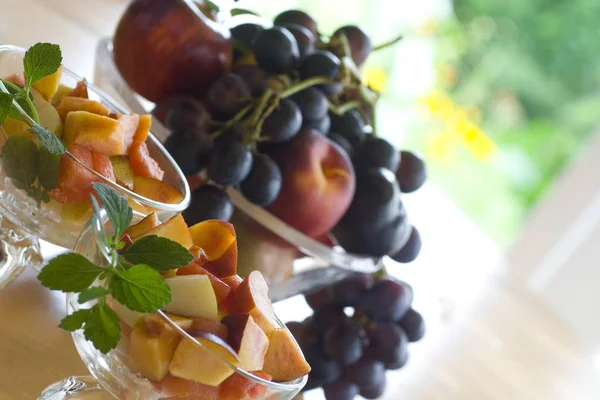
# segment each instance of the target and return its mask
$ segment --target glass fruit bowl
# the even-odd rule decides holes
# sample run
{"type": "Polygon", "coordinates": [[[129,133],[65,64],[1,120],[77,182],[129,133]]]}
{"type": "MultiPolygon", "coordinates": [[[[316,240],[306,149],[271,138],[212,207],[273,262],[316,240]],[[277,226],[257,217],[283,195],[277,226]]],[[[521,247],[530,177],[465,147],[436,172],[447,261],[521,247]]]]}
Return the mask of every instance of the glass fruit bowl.
{"type": "MultiPolygon", "coordinates": [[[[340,246],[331,247],[315,240],[292,227],[263,208],[253,204],[233,187],[226,190],[234,203],[235,210],[232,222],[235,226],[238,237],[239,265],[240,274],[243,275],[254,269],[259,269],[263,272],[271,287],[270,296],[274,302],[302,293],[314,291],[358,273],[373,273],[383,269],[386,258],[377,258],[346,253],[340,246]]],[[[107,38],[100,41],[97,47],[97,59],[95,79],[98,85],[122,99],[134,112],[143,113],[152,105],[132,90],[123,79],[114,62],[112,40],[107,38]]],[[[155,125],[155,134],[163,143],[169,135],[168,130],[157,121],[155,125]]],[[[402,236],[398,242],[398,249],[408,242],[411,231],[408,222],[402,236]]]]}
{"type": "MultiPolygon", "coordinates": [[[[87,377],[70,377],[47,388],[38,400],[54,400],[76,398],[99,398],[107,398],[111,395],[119,399],[147,399],[274,400],[291,400],[307,383],[307,375],[288,382],[270,382],[263,373],[251,373],[236,366],[238,359],[236,354],[225,350],[227,344],[219,345],[219,337],[199,333],[192,336],[182,329],[181,318],[161,311],[153,315],[146,315],[145,327],[148,337],[158,338],[166,349],[177,347],[169,371],[175,361],[181,348],[186,348],[185,352],[179,354],[180,358],[195,361],[182,363],[178,368],[180,376],[193,375],[204,384],[185,379],[177,378],[170,374],[154,383],[132,370],[142,370],[157,359],[142,359],[147,352],[138,350],[140,341],[133,343],[140,324],[132,331],[124,321],[132,318],[139,320],[140,314],[129,310],[109,300],[109,304],[121,318],[122,337],[117,347],[106,354],[101,353],[85,337],[82,329],[72,333],[76,349],[92,375],[87,377]],[[221,382],[211,386],[210,382],[221,382]]],[[[111,249],[106,245],[106,235],[112,228],[106,217],[103,225],[94,217],[82,232],[73,251],[84,256],[97,265],[102,266],[112,263],[111,249]]],[[[77,294],[68,294],[67,299],[68,314],[93,306],[95,301],[79,304],[77,294]]],[[[284,324],[276,318],[276,328],[282,328],[289,333],[284,324]]],[[[144,216],[136,211],[133,222],[139,222],[144,216]]]]}
{"type": "MultiPolygon", "coordinates": [[[[0,241],[2,245],[2,255],[0,263],[0,289],[18,276],[25,266],[40,267],[42,260],[39,249],[38,238],[59,246],[72,249],[82,229],[87,221],[88,214],[79,212],[73,208],[69,211],[61,204],[53,200],[40,205],[24,191],[16,187],[14,181],[8,177],[5,169],[0,164],[0,241]]],[[[150,134],[146,142],[150,156],[154,158],[165,173],[163,181],[174,187],[183,195],[181,200],[173,204],[159,202],[143,196],[104,177],[69,153],[66,155],[96,176],[98,180],[111,186],[127,197],[132,205],[142,212],[147,209],[156,210],[162,219],[186,209],[190,201],[190,191],[188,183],[178,166],[154,135],[150,134]]],[[[17,46],[0,45],[0,78],[23,73],[23,58],[26,50],[17,46]]],[[[129,114],[128,110],[119,104],[93,85],[87,83],[88,98],[100,102],[113,113],[129,114]]],[[[63,66],[60,84],[69,87],[74,87],[84,79],[63,66]]],[[[0,126],[0,146],[4,145],[9,136],[0,126]]]]}

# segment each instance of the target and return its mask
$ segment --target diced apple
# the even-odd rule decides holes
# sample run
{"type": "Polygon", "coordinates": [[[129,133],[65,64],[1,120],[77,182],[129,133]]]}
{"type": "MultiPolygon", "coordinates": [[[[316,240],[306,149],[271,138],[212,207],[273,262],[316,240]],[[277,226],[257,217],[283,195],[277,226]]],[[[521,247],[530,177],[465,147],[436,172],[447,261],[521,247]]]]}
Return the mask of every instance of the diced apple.
{"type": "Polygon", "coordinates": [[[177,204],[183,200],[184,196],[181,192],[172,186],[166,183],[156,179],[147,177],[135,176],[133,183],[133,191],[138,194],[145,197],[158,202],[168,204],[177,204]]]}
{"type": "Polygon", "coordinates": [[[190,380],[207,385],[215,387],[219,385],[226,379],[234,373],[233,369],[223,362],[224,360],[235,366],[240,365],[237,357],[232,350],[215,341],[209,340],[204,337],[196,337],[201,346],[187,338],[183,339],[177,348],[169,369],[170,374],[176,377],[190,380]]]}
{"type": "Polygon", "coordinates": [[[127,157],[123,156],[111,156],[110,160],[112,164],[115,177],[116,181],[118,184],[131,190],[133,190],[134,182],[134,174],[128,161],[127,157]]]}
{"type": "MultiPolygon", "coordinates": [[[[234,374],[222,383],[219,387],[219,400],[262,400],[266,393],[268,388],[264,385],[249,379],[244,376],[238,374],[234,374]]],[[[266,373],[258,371],[260,372],[250,372],[254,375],[267,381],[271,381],[272,377],[266,373]]]]}
{"type": "Polygon", "coordinates": [[[217,300],[218,305],[230,294],[231,288],[221,280],[211,273],[205,269],[197,262],[192,262],[187,266],[181,268],[177,270],[177,275],[183,276],[188,275],[207,275],[209,278],[213,287],[217,300]]]}
{"type": "Polygon", "coordinates": [[[220,322],[206,319],[202,318],[196,318],[192,320],[192,326],[188,329],[188,333],[193,336],[198,336],[199,333],[209,333],[214,335],[226,341],[228,336],[228,331],[227,326],[220,322]]]}
{"type": "Polygon", "coordinates": [[[194,260],[200,264],[201,265],[203,265],[207,260],[206,254],[204,253],[203,249],[199,247],[194,245],[189,249],[190,253],[194,256],[194,260]]]}
{"type": "Polygon", "coordinates": [[[60,66],[56,72],[37,81],[32,84],[32,88],[36,89],[43,96],[46,101],[50,101],[57,91],[62,74],[62,66],[60,66]]]}
{"type": "Polygon", "coordinates": [[[36,110],[37,111],[40,123],[45,128],[59,137],[61,137],[63,128],[61,120],[55,108],[36,90],[32,88],[31,92],[36,110]]]}
{"type": "Polygon", "coordinates": [[[272,376],[274,381],[290,381],[301,377],[309,373],[311,369],[310,366],[306,361],[300,348],[290,333],[286,328],[275,328],[269,337],[269,346],[264,361],[264,365],[262,370],[272,376]]]}
{"type": "Polygon", "coordinates": [[[268,337],[276,326],[274,310],[268,295],[268,287],[262,275],[259,271],[254,271],[245,279],[244,279],[232,296],[227,300],[229,311],[233,313],[237,313],[250,314],[268,337]]]}
{"type": "Polygon", "coordinates": [[[227,326],[228,333],[228,337],[227,341],[238,354],[240,361],[240,367],[247,371],[255,371],[262,370],[265,356],[269,345],[269,340],[261,328],[256,324],[251,316],[246,314],[232,314],[225,317],[221,322],[227,326]]]}
{"type": "Polygon", "coordinates": [[[95,114],[103,116],[108,116],[110,112],[108,108],[99,102],[93,100],[77,97],[66,96],[56,105],[56,109],[62,121],[64,121],[66,117],[69,112],[78,111],[86,111],[95,114]]]}
{"type": "Polygon", "coordinates": [[[134,142],[142,143],[146,141],[151,129],[152,115],[148,114],[139,116],[139,122],[135,133],[133,139],[134,142]]]}
{"type": "MultiPolygon", "coordinates": [[[[158,314],[144,316],[142,320],[146,327],[147,334],[150,336],[160,336],[164,330],[174,327],[163,316],[158,314]]],[[[192,319],[169,313],[165,313],[165,316],[173,323],[179,327],[184,330],[190,329],[192,325],[193,321],[192,319]]]]}
{"type": "Polygon", "coordinates": [[[124,153],[127,154],[130,147],[134,140],[134,137],[138,128],[140,117],[138,114],[122,115],[124,114],[117,114],[116,118],[119,122],[123,130],[124,144],[124,153]]]}
{"type": "Polygon", "coordinates": [[[155,235],[169,239],[179,243],[185,248],[188,249],[193,246],[192,239],[184,219],[181,214],[177,214],[177,215],[158,226],[146,232],[137,238],[151,235],[155,235]]]}
{"type": "Polygon", "coordinates": [[[219,395],[219,389],[220,388],[206,385],[186,379],[175,377],[169,373],[161,382],[152,384],[161,394],[163,396],[170,396],[167,398],[160,398],[164,400],[220,400],[219,395]]]}
{"type": "Polygon", "coordinates": [[[121,155],[124,151],[124,139],[122,127],[118,121],[105,116],[95,114],[85,111],[74,111],[67,114],[64,131],[64,140],[67,145],[76,144],[84,146],[93,151],[99,152],[109,156],[121,155]]]}
{"type": "Polygon", "coordinates": [[[129,353],[130,366],[133,371],[138,373],[145,378],[155,382],[161,381],[167,374],[177,348],[181,341],[182,335],[172,326],[165,321],[156,316],[147,316],[138,322],[131,334],[129,353]],[[152,330],[147,330],[149,326],[152,330]]]}
{"type": "Polygon", "coordinates": [[[85,80],[82,81],[78,82],[76,86],[76,87],[67,95],[72,97],[89,98],[87,87],[87,84],[85,80]]]}
{"type": "Polygon", "coordinates": [[[129,226],[124,232],[124,234],[128,234],[132,239],[134,239],[142,235],[152,229],[160,225],[160,222],[156,213],[149,214],[143,219],[139,223],[129,226]]]}
{"type": "Polygon", "coordinates": [[[186,276],[179,276],[165,280],[171,289],[172,301],[163,309],[167,312],[191,318],[203,318],[217,321],[218,317],[218,313],[217,300],[208,275],[190,275],[186,276]]]}

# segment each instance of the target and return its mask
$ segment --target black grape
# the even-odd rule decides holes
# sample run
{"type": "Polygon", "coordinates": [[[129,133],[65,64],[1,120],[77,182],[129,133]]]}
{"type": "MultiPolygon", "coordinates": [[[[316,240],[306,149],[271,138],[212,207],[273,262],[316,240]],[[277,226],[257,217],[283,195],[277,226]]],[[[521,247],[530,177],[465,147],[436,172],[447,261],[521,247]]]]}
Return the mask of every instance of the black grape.
{"type": "Polygon", "coordinates": [[[287,72],[291,70],[295,67],[300,55],[297,42],[293,35],[285,28],[278,26],[272,28],[266,29],[259,33],[254,42],[253,47],[255,57],[259,66],[268,72],[278,74],[287,72]]]}
{"type": "Polygon", "coordinates": [[[361,330],[357,323],[347,318],[343,323],[337,325],[333,325],[325,331],[324,338],[324,350],[326,355],[331,359],[345,365],[351,364],[359,360],[362,356],[363,350],[361,334],[361,330]]]}
{"type": "Polygon", "coordinates": [[[373,383],[367,386],[360,388],[360,395],[366,399],[377,399],[382,396],[385,391],[386,383],[386,377],[384,373],[380,378],[380,380],[373,383]]]}
{"type": "Polygon", "coordinates": [[[373,277],[369,274],[358,274],[330,286],[328,293],[329,293],[332,301],[347,306],[355,306],[359,305],[361,298],[373,284],[373,277]]]}
{"type": "Polygon", "coordinates": [[[188,130],[184,131],[175,131],[170,134],[165,143],[165,147],[186,176],[194,175],[206,166],[213,149],[213,138],[205,132],[197,129],[188,130]]]}
{"type": "Polygon", "coordinates": [[[413,261],[417,258],[420,253],[422,245],[421,237],[418,230],[413,226],[408,240],[406,244],[395,254],[391,255],[392,259],[398,262],[403,263],[409,263],[413,261]]]}
{"type": "Polygon", "coordinates": [[[281,188],[282,180],[281,172],[279,167],[271,158],[264,154],[259,154],[254,156],[251,170],[249,174],[240,186],[242,194],[249,200],[255,204],[263,207],[272,203],[278,196],[281,188]]]}
{"type": "Polygon", "coordinates": [[[360,67],[368,57],[372,50],[372,46],[371,41],[367,34],[359,26],[350,25],[337,29],[333,35],[333,37],[345,35],[348,40],[352,59],[356,65],[360,67]]]}
{"type": "Polygon", "coordinates": [[[407,350],[408,340],[406,335],[400,327],[394,323],[380,322],[373,322],[366,331],[369,339],[369,346],[365,353],[371,358],[382,362],[385,364],[393,364],[405,359],[407,350]]]}
{"type": "Polygon", "coordinates": [[[421,314],[414,310],[415,309],[410,308],[398,322],[398,323],[403,329],[406,333],[407,337],[410,342],[416,342],[422,339],[425,333],[425,325],[424,320],[421,314]]]}
{"type": "Polygon", "coordinates": [[[210,115],[205,106],[197,100],[189,98],[183,98],[181,101],[172,106],[166,115],[165,123],[167,128],[173,131],[206,130],[210,115]]]}
{"type": "Polygon", "coordinates": [[[323,334],[327,329],[330,326],[341,324],[346,322],[347,317],[343,310],[343,307],[335,304],[327,304],[315,311],[310,322],[309,329],[318,334],[323,334]]]}
{"type": "Polygon", "coordinates": [[[337,380],[337,381],[330,383],[324,385],[323,388],[326,400],[353,400],[359,393],[359,389],[357,385],[347,382],[343,380],[337,380]]]}
{"type": "Polygon", "coordinates": [[[355,148],[366,137],[365,126],[366,125],[364,120],[356,110],[350,110],[341,115],[334,113],[330,113],[331,123],[330,131],[335,132],[345,137],[355,148]]]}
{"type": "Polygon", "coordinates": [[[315,380],[321,385],[327,383],[336,381],[341,375],[343,370],[341,365],[337,362],[329,359],[324,355],[319,346],[313,346],[303,351],[307,361],[311,367],[311,371],[309,375],[309,380],[315,380]]]}
{"type": "MultiPolygon", "coordinates": [[[[329,51],[322,50],[318,50],[308,56],[303,60],[299,69],[301,79],[304,80],[316,77],[324,77],[332,80],[336,79],[340,70],[341,63],[339,58],[329,51]]],[[[337,82],[336,83],[326,84],[317,86],[320,88],[328,95],[332,95],[338,92],[342,89],[341,83],[337,82]]]]}
{"type": "Polygon", "coordinates": [[[302,128],[310,129],[314,129],[318,131],[324,135],[328,135],[330,128],[330,118],[328,114],[326,116],[318,120],[307,119],[303,119],[303,123],[302,128]]]}
{"type": "Polygon", "coordinates": [[[214,115],[218,118],[223,119],[227,119],[233,116],[244,108],[251,97],[251,92],[247,85],[241,77],[232,73],[228,73],[218,78],[210,87],[207,94],[208,103],[214,115]]]}
{"type": "Polygon", "coordinates": [[[328,137],[334,142],[340,146],[349,156],[352,156],[353,152],[353,150],[352,146],[348,140],[343,136],[339,134],[332,132],[334,133],[329,133],[328,137]]]}
{"type": "Polygon", "coordinates": [[[216,145],[219,145],[223,143],[234,142],[232,141],[242,142],[244,138],[245,133],[244,126],[240,123],[235,123],[228,128],[215,139],[216,145]]]}
{"type": "Polygon", "coordinates": [[[344,373],[344,378],[360,387],[360,388],[367,387],[375,382],[380,382],[385,379],[385,368],[382,362],[366,358],[362,358],[357,362],[346,367],[344,373]]]}
{"type": "Polygon", "coordinates": [[[306,294],[305,295],[305,300],[310,307],[315,311],[321,308],[331,300],[328,292],[327,288],[306,294]]]}
{"type": "Polygon", "coordinates": [[[253,97],[259,97],[265,92],[269,85],[267,73],[256,65],[252,64],[239,64],[232,67],[232,72],[238,75],[242,78],[249,88],[251,92],[253,97]]]}
{"type": "Polygon", "coordinates": [[[267,117],[262,127],[261,136],[271,142],[275,142],[277,143],[287,141],[297,135],[302,126],[302,115],[299,108],[295,103],[295,102],[287,98],[285,98],[280,100],[278,107],[267,117]]]}
{"type": "Polygon", "coordinates": [[[423,185],[427,178],[427,173],[426,166],[422,158],[415,153],[407,151],[401,151],[400,156],[400,164],[396,172],[396,176],[400,185],[400,187],[403,193],[410,193],[416,191],[423,185]]]}
{"type": "Polygon", "coordinates": [[[286,326],[291,333],[292,335],[301,347],[304,347],[305,342],[304,339],[306,335],[306,325],[301,322],[294,321],[286,323],[286,326]]]}
{"type": "Polygon", "coordinates": [[[318,33],[318,29],[316,21],[309,15],[305,12],[301,10],[287,10],[278,15],[274,20],[274,25],[296,24],[300,25],[306,28],[316,37],[318,33]]]}
{"type": "Polygon", "coordinates": [[[359,167],[368,167],[385,168],[393,172],[397,170],[400,162],[400,155],[393,145],[383,138],[382,138],[369,135],[356,147],[353,158],[353,163],[359,167]]]}
{"type": "Polygon", "coordinates": [[[233,204],[226,192],[216,186],[209,184],[204,184],[197,189],[192,193],[190,206],[183,212],[183,216],[188,224],[192,225],[206,220],[213,219],[228,221],[231,217],[233,213],[233,204]]]}
{"type": "Polygon", "coordinates": [[[316,41],[315,36],[312,32],[305,27],[297,24],[285,24],[282,26],[290,31],[295,38],[297,42],[299,50],[300,59],[301,59],[308,55],[313,53],[315,50],[316,41]]]}
{"type": "Polygon", "coordinates": [[[391,322],[399,320],[408,310],[412,301],[412,293],[408,290],[406,286],[393,280],[385,279],[374,284],[372,288],[368,291],[362,299],[362,307],[370,316],[375,321],[391,322]]]}
{"type": "Polygon", "coordinates": [[[253,159],[252,154],[249,147],[241,142],[234,141],[227,143],[223,143],[215,148],[210,159],[208,167],[208,177],[220,185],[229,186],[237,185],[247,177],[251,170],[253,159]]]}
{"type": "Polygon", "coordinates": [[[264,27],[261,25],[253,23],[244,23],[235,26],[230,29],[231,34],[234,44],[234,58],[236,59],[241,56],[252,50],[252,46],[257,37],[260,32],[264,30],[264,27]]]}
{"type": "Polygon", "coordinates": [[[291,98],[298,106],[304,119],[313,120],[319,120],[325,117],[328,112],[328,100],[324,93],[316,87],[311,87],[294,94],[291,98]]]}

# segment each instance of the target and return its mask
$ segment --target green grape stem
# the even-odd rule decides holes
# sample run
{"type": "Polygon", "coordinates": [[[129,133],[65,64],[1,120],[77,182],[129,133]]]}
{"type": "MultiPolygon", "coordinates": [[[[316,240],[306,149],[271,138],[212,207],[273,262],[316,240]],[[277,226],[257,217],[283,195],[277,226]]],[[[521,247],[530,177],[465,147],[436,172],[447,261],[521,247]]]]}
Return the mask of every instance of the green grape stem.
{"type": "Polygon", "coordinates": [[[353,101],[351,101],[338,106],[331,103],[329,103],[329,110],[333,112],[338,115],[342,115],[348,111],[354,109],[358,108],[362,105],[361,101],[357,100],[353,101]]]}
{"type": "Polygon", "coordinates": [[[287,98],[301,91],[310,87],[322,84],[331,84],[336,82],[326,77],[319,76],[317,77],[310,78],[299,83],[287,89],[280,94],[280,98],[287,98]]]}
{"type": "Polygon", "coordinates": [[[388,41],[376,46],[372,49],[372,53],[392,46],[396,44],[401,41],[404,37],[403,35],[400,35],[388,41]]]}
{"type": "Polygon", "coordinates": [[[254,129],[252,137],[253,141],[257,141],[260,139],[260,135],[264,123],[270,114],[279,106],[280,98],[279,96],[276,96],[273,101],[266,110],[261,117],[256,125],[255,129],[254,129]]]}
{"type": "Polygon", "coordinates": [[[253,106],[253,104],[249,104],[231,119],[224,124],[222,128],[215,132],[210,136],[214,139],[218,137],[237,122],[243,119],[248,112],[250,111],[253,106]]]}

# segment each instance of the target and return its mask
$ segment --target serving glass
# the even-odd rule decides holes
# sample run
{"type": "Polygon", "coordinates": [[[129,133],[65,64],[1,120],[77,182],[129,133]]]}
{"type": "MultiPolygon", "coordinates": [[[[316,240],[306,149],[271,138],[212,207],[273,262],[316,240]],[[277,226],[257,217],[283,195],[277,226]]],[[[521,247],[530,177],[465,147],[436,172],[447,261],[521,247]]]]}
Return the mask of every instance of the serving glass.
{"type": "MultiPolygon", "coordinates": [[[[107,354],[103,354],[84,338],[83,330],[79,330],[72,334],[77,351],[92,375],[85,377],[70,377],[47,388],[37,400],[54,400],[84,398],[109,398],[108,394],[119,399],[145,399],[149,400],[162,399],[199,400],[209,398],[215,400],[235,400],[223,391],[223,384],[218,388],[203,387],[209,392],[190,393],[189,389],[172,383],[153,383],[132,372],[128,351],[129,340],[124,334],[117,348],[107,354]]],[[[290,382],[272,382],[264,380],[230,363],[217,353],[207,347],[184,331],[163,312],[158,312],[158,316],[175,329],[181,339],[191,341],[195,350],[200,351],[208,358],[213,357],[213,368],[227,368],[238,383],[243,382],[248,394],[247,400],[290,400],[303,388],[307,381],[307,375],[290,382]]],[[[82,255],[98,265],[110,265],[113,256],[106,242],[106,233],[110,234],[111,227],[106,217],[101,223],[94,217],[82,232],[73,251],[82,255]]],[[[94,301],[83,304],[78,304],[78,295],[70,293],[67,297],[67,307],[68,313],[93,306],[94,301]]],[[[135,212],[133,223],[138,222],[144,216],[135,212]]],[[[284,324],[277,318],[279,328],[285,328],[284,324]]]]}
{"type": "MultiPolygon", "coordinates": [[[[251,203],[239,191],[229,187],[228,192],[235,207],[234,223],[238,237],[240,263],[250,262],[251,265],[237,265],[241,275],[255,269],[260,269],[268,281],[271,288],[270,297],[274,302],[302,293],[314,291],[358,273],[373,273],[382,269],[387,262],[393,262],[386,257],[376,258],[347,253],[339,246],[330,247],[303,234],[264,209],[251,203]],[[252,263],[251,258],[246,256],[247,247],[257,247],[256,240],[262,241],[262,247],[263,255],[259,262],[252,263]],[[294,262],[288,262],[292,256],[294,262]]],[[[97,47],[95,81],[98,85],[118,97],[136,113],[146,113],[153,105],[133,91],[124,80],[114,62],[112,39],[106,38],[100,41],[97,47]]],[[[162,142],[168,137],[169,131],[156,120],[155,134],[162,142]]],[[[398,244],[399,249],[408,241],[411,229],[408,223],[402,238],[398,244]]]]}
{"type": "MultiPolygon", "coordinates": [[[[40,206],[23,190],[17,188],[0,163],[0,288],[4,287],[19,275],[26,266],[40,269],[42,261],[38,239],[66,248],[72,249],[87,219],[66,219],[62,217],[63,206],[53,200],[40,206]]],[[[184,195],[182,200],[176,204],[161,203],[140,195],[107,179],[68,153],[70,157],[84,166],[103,182],[118,190],[132,202],[157,212],[162,220],[185,209],[190,203],[190,190],[187,180],[175,162],[154,135],[150,134],[147,140],[149,152],[165,172],[164,181],[175,187],[184,195]]],[[[26,50],[19,47],[8,45],[0,45],[0,78],[23,72],[23,58],[26,50]]],[[[115,113],[126,114],[130,112],[95,86],[88,83],[88,92],[91,99],[99,101],[115,113]]],[[[63,66],[61,84],[73,87],[84,79],[63,66]]],[[[5,131],[0,126],[0,148],[8,140],[5,131]]]]}

